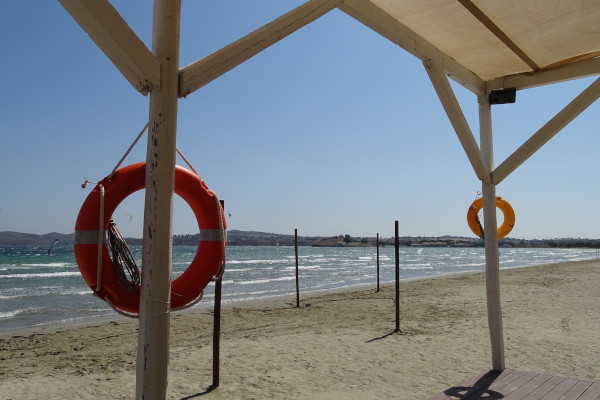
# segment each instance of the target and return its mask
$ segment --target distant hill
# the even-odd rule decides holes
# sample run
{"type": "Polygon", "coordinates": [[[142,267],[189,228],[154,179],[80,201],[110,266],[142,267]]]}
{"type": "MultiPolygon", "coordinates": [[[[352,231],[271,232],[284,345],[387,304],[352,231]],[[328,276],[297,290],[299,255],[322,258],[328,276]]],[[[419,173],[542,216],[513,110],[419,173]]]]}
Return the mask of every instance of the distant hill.
{"type": "MultiPolygon", "coordinates": [[[[2,231],[0,234],[0,246],[51,246],[58,238],[60,246],[72,246],[74,243],[74,233],[69,234],[51,233],[41,235],[8,231],[2,231]]],[[[294,246],[294,235],[289,235],[251,231],[231,230],[227,232],[228,246],[274,246],[278,245],[285,246],[294,246]]],[[[198,235],[173,235],[173,245],[198,245],[198,235]]],[[[324,238],[320,237],[304,237],[298,236],[298,246],[310,246],[324,238]]],[[[139,238],[126,238],[128,245],[141,245],[143,240],[139,238]]]]}
{"type": "MultiPolygon", "coordinates": [[[[64,234],[54,232],[41,235],[4,231],[0,235],[0,247],[19,246],[51,246],[57,239],[60,246],[72,246],[74,242],[74,233],[64,234]]],[[[295,241],[293,234],[281,234],[251,231],[229,230],[227,234],[228,246],[293,246],[295,241]]],[[[600,248],[600,240],[594,239],[569,238],[541,240],[535,239],[529,240],[510,238],[504,238],[499,241],[500,247],[519,247],[600,248]]],[[[438,237],[415,237],[405,236],[399,238],[399,245],[404,246],[427,247],[484,247],[483,239],[471,237],[442,236],[438,237]]],[[[348,234],[329,237],[317,236],[298,236],[298,246],[331,247],[355,247],[376,246],[376,239],[372,237],[352,237],[348,234]]],[[[174,235],[173,240],[173,245],[198,245],[198,235],[174,235]]],[[[380,238],[380,246],[394,246],[394,238],[380,238]]],[[[126,238],[128,245],[142,245],[142,239],[135,238],[126,238]]]]}
{"type": "MultiPolygon", "coordinates": [[[[293,246],[295,243],[295,237],[291,234],[281,234],[252,231],[247,231],[231,230],[227,232],[227,237],[228,245],[235,246],[253,245],[264,246],[293,246]]],[[[298,236],[298,246],[309,246],[313,245],[323,237],[316,237],[298,236]]]]}
{"type": "Polygon", "coordinates": [[[57,240],[59,241],[59,245],[72,245],[74,241],[74,233],[68,234],[64,234],[53,232],[42,235],[23,233],[8,231],[0,232],[0,245],[5,247],[10,246],[50,246],[57,240]]]}

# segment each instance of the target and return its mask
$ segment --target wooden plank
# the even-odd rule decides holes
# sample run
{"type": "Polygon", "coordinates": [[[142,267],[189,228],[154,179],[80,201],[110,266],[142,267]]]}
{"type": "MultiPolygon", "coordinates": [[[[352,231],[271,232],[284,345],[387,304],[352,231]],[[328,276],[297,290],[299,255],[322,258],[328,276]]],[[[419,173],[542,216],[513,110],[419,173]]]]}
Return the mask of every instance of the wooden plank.
{"type": "Polygon", "coordinates": [[[500,374],[496,378],[481,385],[468,392],[463,396],[458,397],[455,399],[466,400],[479,400],[483,398],[495,398],[500,395],[499,390],[517,379],[522,375],[521,371],[514,370],[505,370],[500,373],[496,370],[495,372],[500,374]]]}
{"type": "Polygon", "coordinates": [[[370,1],[364,0],[345,0],[337,8],[369,27],[423,61],[433,60],[455,81],[469,90],[476,94],[485,94],[485,84],[479,77],[440,50],[429,42],[401,23],[388,13],[370,1]]]}
{"type": "Polygon", "coordinates": [[[146,183],[143,240],[142,245],[142,279],[140,293],[140,304],[136,377],[136,399],[166,399],[168,381],[171,297],[173,190],[174,192],[179,64],[179,41],[181,0],[154,0],[153,35],[153,51],[160,62],[161,86],[150,93],[148,138],[146,162],[146,183]]]}
{"type": "Polygon", "coordinates": [[[563,381],[547,393],[542,399],[547,400],[558,400],[562,398],[578,381],[573,379],[564,379],[563,381]]]}
{"type": "Polygon", "coordinates": [[[62,5],[82,28],[108,57],[135,89],[145,95],[154,88],[160,86],[160,66],[158,61],[139,38],[107,0],[58,0],[62,5]]]}
{"type": "Polygon", "coordinates": [[[533,391],[523,398],[523,400],[540,400],[546,396],[549,392],[555,388],[565,380],[565,378],[559,377],[553,377],[548,380],[538,387],[533,391]]]}
{"type": "Polygon", "coordinates": [[[438,96],[466,154],[478,178],[486,182],[491,182],[490,169],[486,163],[465,117],[449,83],[441,68],[433,60],[428,60],[423,63],[438,96]]]}
{"type": "Polygon", "coordinates": [[[487,389],[492,383],[499,379],[502,379],[511,374],[513,371],[497,371],[491,370],[486,372],[477,379],[478,375],[477,375],[466,381],[454,387],[451,393],[452,395],[451,399],[465,399],[487,389]]]}
{"type": "Polygon", "coordinates": [[[521,376],[521,372],[512,369],[508,369],[501,372],[492,370],[489,376],[492,379],[485,379],[474,385],[473,389],[469,391],[462,396],[458,397],[458,399],[479,399],[486,396],[486,395],[493,396],[499,388],[506,386],[521,376]],[[495,379],[492,373],[496,374],[495,379]]]}
{"type": "Polygon", "coordinates": [[[513,391],[507,396],[506,395],[505,400],[522,400],[540,386],[552,378],[553,377],[549,375],[539,374],[534,374],[533,378],[528,381],[524,383],[513,391]]]}
{"type": "Polygon", "coordinates": [[[324,15],[336,7],[343,0],[311,0],[240,39],[209,55],[197,61],[182,68],[180,72],[180,79],[179,96],[184,97],[205,85],[244,62],[294,32],[324,15]]]}
{"type": "Polygon", "coordinates": [[[579,400],[596,400],[600,398],[600,383],[592,383],[586,390],[578,399],[579,400]]]}
{"type": "Polygon", "coordinates": [[[559,112],[547,123],[493,171],[492,176],[492,181],[497,185],[531,156],[568,124],[592,104],[600,97],[600,77],[559,112]]]}
{"type": "Polygon", "coordinates": [[[572,388],[568,390],[566,394],[562,397],[561,396],[560,400],[578,400],[583,393],[591,386],[591,382],[583,381],[578,381],[572,388]]]}
{"type": "Polygon", "coordinates": [[[510,369],[507,369],[501,372],[492,370],[479,373],[433,397],[428,400],[480,400],[484,398],[500,398],[509,400],[600,400],[600,383],[582,381],[549,375],[510,369]]]}
{"type": "Polygon", "coordinates": [[[531,372],[523,372],[518,378],[507,384],[497,390],[503,395],[503,398],[507,398],[523,386],[531,381],[538,374],[531,372]]]}
{"type": "Polygon", "coordinates": [[[506,88],[526,89],[565,81],[598,75],[600,75],[600,57],[584,60],[553,68],[543,69],[539,71],[512,75],[495,79],[487,82],[486,86],[488,90],[492,90],[506,88]]]}
{"type": "Polygon", "coordinates": [[[506,374],[511,371],[507,370],[502,372],[490,370],[487,370],[475,375],[460,383],[440,393],[429,399],[430,400],[446,400],[463,399],[473,393],[479,392],[482,388],[487,387],[495,380],[499,378],[502,374],[506,374]]]}
{"type": "Polygon", "coordinates": [[[528,372],[518,370],[514,370],[503,379],[499,379],[492,383],[489,387],[490,390],[498,392],[504,395],[509,393],[517,388],[525,382],[529,381],[533,376],[528,372]]]}

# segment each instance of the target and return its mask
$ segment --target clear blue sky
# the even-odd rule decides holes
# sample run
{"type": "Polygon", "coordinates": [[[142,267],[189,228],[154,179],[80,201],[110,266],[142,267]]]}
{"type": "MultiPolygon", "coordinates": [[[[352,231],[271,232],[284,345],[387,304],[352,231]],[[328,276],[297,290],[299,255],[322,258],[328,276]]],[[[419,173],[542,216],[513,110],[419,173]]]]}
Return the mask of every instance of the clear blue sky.
{"type": "MultiPolygon", "coordinates": [[[[394,220],[399,220],[401,235],[472,235],[466,223],[466,210],[481,188],[419,60],[336,9],[179,102],[177,143],[211,189],[226,201],[229,229],[254,230],[311,235],[393,236],[394,220]]],[[[0,231],[72,233],[81,204],[89,192],[79,187],[85,178],[96,181],[108,174],[147,121],[149,98],[138,94],[57,1],[7,1],[0,17],[2,65],[0,172],[0,231]]],[[[595,104],[498,186],[497,194],[507,199],[516,210],[516,226],[509,236],[521,238],[600,237],[600,159],[599,104],[595,104]]],[[[186,65],[252,31],[303,2],[299,1],[262,0],[258,1],[183,0],[180,66],[186,65]]],[[[517,104],[493,107],[496,166],[593,80],[587,79],[517,93],[517,104]]],[[[112,1],[114,5],[149,48],[151,44],[152,2],[112,1]]],[[[143,195],[139,192],[125,201],[114,214],[123,235],[142,237],[143,195]]],[[[197,232],[190,210],[179,198],[175,203],[174,234],[197,232]]],[[[458,96],[478,139],[476,96],[457,86],[458,96]]],[[[125,163],[145,161],[145,136],[125,163]]]]}

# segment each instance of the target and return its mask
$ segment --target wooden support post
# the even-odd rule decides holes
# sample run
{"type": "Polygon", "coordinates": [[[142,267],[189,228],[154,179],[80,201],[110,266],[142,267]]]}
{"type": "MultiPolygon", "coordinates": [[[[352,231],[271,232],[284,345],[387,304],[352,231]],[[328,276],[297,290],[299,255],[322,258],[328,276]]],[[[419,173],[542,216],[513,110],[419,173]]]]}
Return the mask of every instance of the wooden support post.
{"type": "Polygon", "coordinates": [[[381,291],[380,290],[380,262],[379,243],[379,233],[377,233],[376,236],[377,259],[377,292],[381,291]]]}
{"type": "Polygon", "coordinates": [[[296,266],[295,270],[296,280],[296,293],[297,307],[300,307],[299,288],[299,271],[298,250],[298,240],[297,229],[295,229],[295,258],[296,266]]]}
{"type": "MultiPolygon", "coordinates": [[[[484,234],[486,267],[486,289],[488,320],[490,334],[492,357],[492,368],[497,371],[504,371],[505,365],[502,316],[500,294],[499,265],[496,208],[496,192],[494,184],[482,182],[484,225],[485,230],[484,234]]],[[[490,168],[494,166],[492,133],[491,110],[488,96],[479,96],[480,139],[483,157],[490,168]]]]}
{"type": "Polygon", "coordinates": [[[142,254],[143,263],[140,302],[138,345],[136,377],[136,399],[165,399],[167,391],[169,360],[171,277],[172,258],[172,221],[178,93],[180,0],[155,0],[154,6],[152,50],[160,65],[160,88],[154,88],[150,94],[148,140],[146,166],[146,189],[142,254]]]}
{"type": "Polygon", "coordinates": [[[399,281],[400,277],[399,272],[399,236],[398,221],[395,221],[395,313],[396,323],[395,332],[400,332],[400,316],[399,293],[399,281]]]}

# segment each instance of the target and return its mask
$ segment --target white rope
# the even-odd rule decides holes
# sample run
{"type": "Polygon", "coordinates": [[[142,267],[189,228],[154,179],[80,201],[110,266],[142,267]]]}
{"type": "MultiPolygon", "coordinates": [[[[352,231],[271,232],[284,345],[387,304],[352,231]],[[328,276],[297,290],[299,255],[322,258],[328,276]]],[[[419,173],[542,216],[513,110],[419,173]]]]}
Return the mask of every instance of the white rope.
{"type": "Polygon", "coordinates": [[[189,303],[185,305],[179,307],[171,308],[172,311],[178,311],[186,309],[191,307],[195,305],[201,300],[202,300],[204,293],[202,290],[199,295],[196,299],[189,303]]]}
{"type": "Polygon", "coordinates": [[[201,177],[200,176],[188,160],[176,146],[176,150],[179,155],[192,171],[199,177],[201,177]]]}
{"type": "MultiPolygon", "coordinates": [[[[141,137],[148,128],[149,123],[148,121],[141,131],[125,153],[119,161],[112,171],[108,176],[108,179],[111,180],[115,173],[126,158],[140,139],[141,137]]],[[[177,154],[178,154],[188,166],[196,175],[201,176],[197,172],[192,165],[179,149],[176,147],[177,154]]]]}
{"type": "Polygon", "coordinates": [[[104,203],[105,191],[103,185],[99,184],[100,198],[99,222],[98,227],[98,243],[97,266],[97,275],[96,292],[100,291],[102,286],[101,282],[101,278],[103,255],[104,229],[104,203]]]}
{"type": "MultiPolygon", "coordinates": [[[[109,297],[110,296],[105,296],[104,301],[117,313],[126,317],[138,319],[139,315],[137,314],[124,311],[116,307],[111,301],[109,297]]],[[[169,313],[171,311],[167,311],[159,313],[158,313],[147,316],[147,318],[152,318],[157,317],[161,315],[165,315],[169,313]]],[[[170,304],[170,302],[166,302],[154,300],[149,300],[152,302],[166,304],[170,304]]],[[[202,297],[201,295],[200,298],[202,297]]]]}
{"type": "Polygon", "coordinates": [[[119,309],[113,305],[109,297],[107,296],[105,296],[104,300],[114,311],[123,316],[131,318],[135,318],[136,319],[140,317],[137,314],[126,312],[122,310],[119,309]]]}
{"type": "Polygon", "coordinates": [[[117,170],[139,140],[148,127],[149,126],[149,122],[148,121],[142,130],[138,135],[134,141],[130,146],[126,152],[114,168],[112,172],[108,175],[108,179],[111,180],[117,170]]]}
{"type": "MultiPolygon", "coordinates": [[[[148,121],[144,127],[130,146],[122,157],[109,175],[108,174],[108,179],[111,180],[115,173],[126,158],[140,139],[149,126],[149,122],[148,121]]],[[[188,166],[196,175],[200,176],[189,161],[176,146],[176,151],[183,160],[188,166]]]]}

